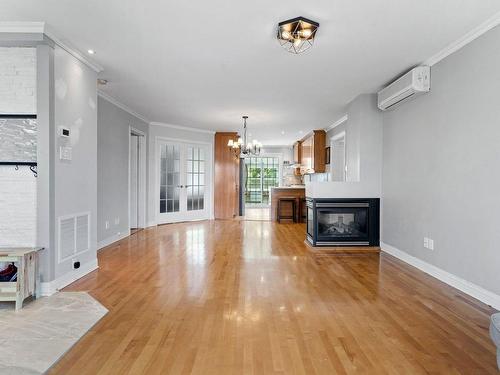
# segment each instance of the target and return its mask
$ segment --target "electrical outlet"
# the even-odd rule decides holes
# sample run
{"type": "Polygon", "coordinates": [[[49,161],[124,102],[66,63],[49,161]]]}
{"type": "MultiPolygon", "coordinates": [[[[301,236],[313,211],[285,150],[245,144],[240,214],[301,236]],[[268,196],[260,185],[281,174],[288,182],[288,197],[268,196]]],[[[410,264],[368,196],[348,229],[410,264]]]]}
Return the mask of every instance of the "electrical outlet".
{"type": "Polygon", "coordinates": [[[73,269],[77,269],[80,268],[80,261],[79,261],[75,259],[72,260],[73,268],[73,269]]]}
{"type": "Polygon", "coordinates": [[[105,221],[105,229],[109,229],[109,221],[105,221]]]}
{"type": "Polygon", "coordinates": [[[118,217],[116,217],[114,221],[115,225],[119,225],[120,221],[120,218],[118,217]]]}

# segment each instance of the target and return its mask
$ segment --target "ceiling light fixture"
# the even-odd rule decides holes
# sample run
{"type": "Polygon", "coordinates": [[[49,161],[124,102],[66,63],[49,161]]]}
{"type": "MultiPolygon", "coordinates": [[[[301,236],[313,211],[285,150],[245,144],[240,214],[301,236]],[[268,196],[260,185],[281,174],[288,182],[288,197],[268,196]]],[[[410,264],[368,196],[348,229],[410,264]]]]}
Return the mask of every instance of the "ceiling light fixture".
{"type": "Polygon", "coordinates": [[[278,23],[277,38],[281,46],[291,53],[298,54],[303,52],[313,46],[317,30],[319,27],[319,23],[302,17],[298,17],[278,23]]]}
{"type": "Polygon", "coordinates": [[[262,144],[256,140],[247,143],[247,122],[248,116],[242,116],[244,123],[243,138],[239,137],[237,141],[229,140],[227,145],[231,151],[235,154],[236,157],[257,156],[259,155],[262,147],[262,144]]]}
{"type": "Polygon", "coordinates": [[[95,53],[96,52],[92,49],[89,49],[87,52],[89,53],[87,54],[94,55],[95,53]]]}

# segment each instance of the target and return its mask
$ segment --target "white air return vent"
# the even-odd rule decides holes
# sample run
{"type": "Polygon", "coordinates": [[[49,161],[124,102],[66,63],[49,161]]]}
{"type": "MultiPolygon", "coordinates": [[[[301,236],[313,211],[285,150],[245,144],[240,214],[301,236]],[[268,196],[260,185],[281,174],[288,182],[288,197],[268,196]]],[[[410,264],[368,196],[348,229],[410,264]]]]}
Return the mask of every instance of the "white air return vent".
{"type": "Polygon", "coordinates": [[[413,97],[420,94],[425,93],[430,91],[430,66],[420,66],[413,69],[380,91],[378,93],[378,108],[384,111],[395,108],[396,106],[413,97]]]}
{"type": "Polygon", "coordinates": [[[69,217],[71,218],[60,219],[59,224],[59,231],[60,235],[59,240],[59,250],[60,260],[70,257],[75,253],[75,221],[74,217],[69,217]]]}
{"type": "Polygon", "coordinates": [[[90,213],[82,213],[80,214],[70,215],[59,218],[59,263],[70,259],[76,255],[89,250],[90,238],[90,213]]]}

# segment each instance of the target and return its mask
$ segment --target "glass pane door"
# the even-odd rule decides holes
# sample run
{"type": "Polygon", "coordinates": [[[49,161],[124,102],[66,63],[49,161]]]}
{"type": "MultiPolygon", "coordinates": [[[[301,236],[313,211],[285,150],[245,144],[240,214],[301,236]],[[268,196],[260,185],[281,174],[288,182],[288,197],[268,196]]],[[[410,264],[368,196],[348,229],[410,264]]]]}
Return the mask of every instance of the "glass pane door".
{"type": "Polygon", "coordinates": [[[180,208],[180,191],[181,187],[180,182],[180,146],[175,144],[165,143],[160,145],[160,213],[166,213],[179,212],[180,208]]]}
{"type": "Polygon", "coordinates": [[[249,157],[244,159],[246,169],[245,192],[245,204],[249,206],[255,205],[256,206],[269,205],[270,188],[279,186],[279,157],[249,157]]]}
{"type": "Polygon", "coordinates": [[[204,148],[197,146],[189,146],[187,153],[187,182],[186,186],[187,190],[187,211],[204,210],[205,182],[205,159],[204,148]]]}
{"type": "Polygon", "coordinates": [[[209,219],[208,203],[209,195],[210,163],[211,159],[208,146],[188,143],[160,141],[157,150],[159,169],[159,190],[158,194],[159,210],[158,223],[168,223],[181,221],[209,219]]]}

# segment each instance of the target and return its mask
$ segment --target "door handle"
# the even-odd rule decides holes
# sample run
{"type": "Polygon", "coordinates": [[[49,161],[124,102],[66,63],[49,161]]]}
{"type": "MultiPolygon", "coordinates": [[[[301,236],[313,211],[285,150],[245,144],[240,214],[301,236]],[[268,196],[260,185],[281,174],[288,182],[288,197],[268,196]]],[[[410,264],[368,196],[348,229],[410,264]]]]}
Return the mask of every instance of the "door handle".
{"type": "Polygon", "coordinates": [[[182,188],[185,186],[181,185],[177,185],[177,188],[182,188]]]}

